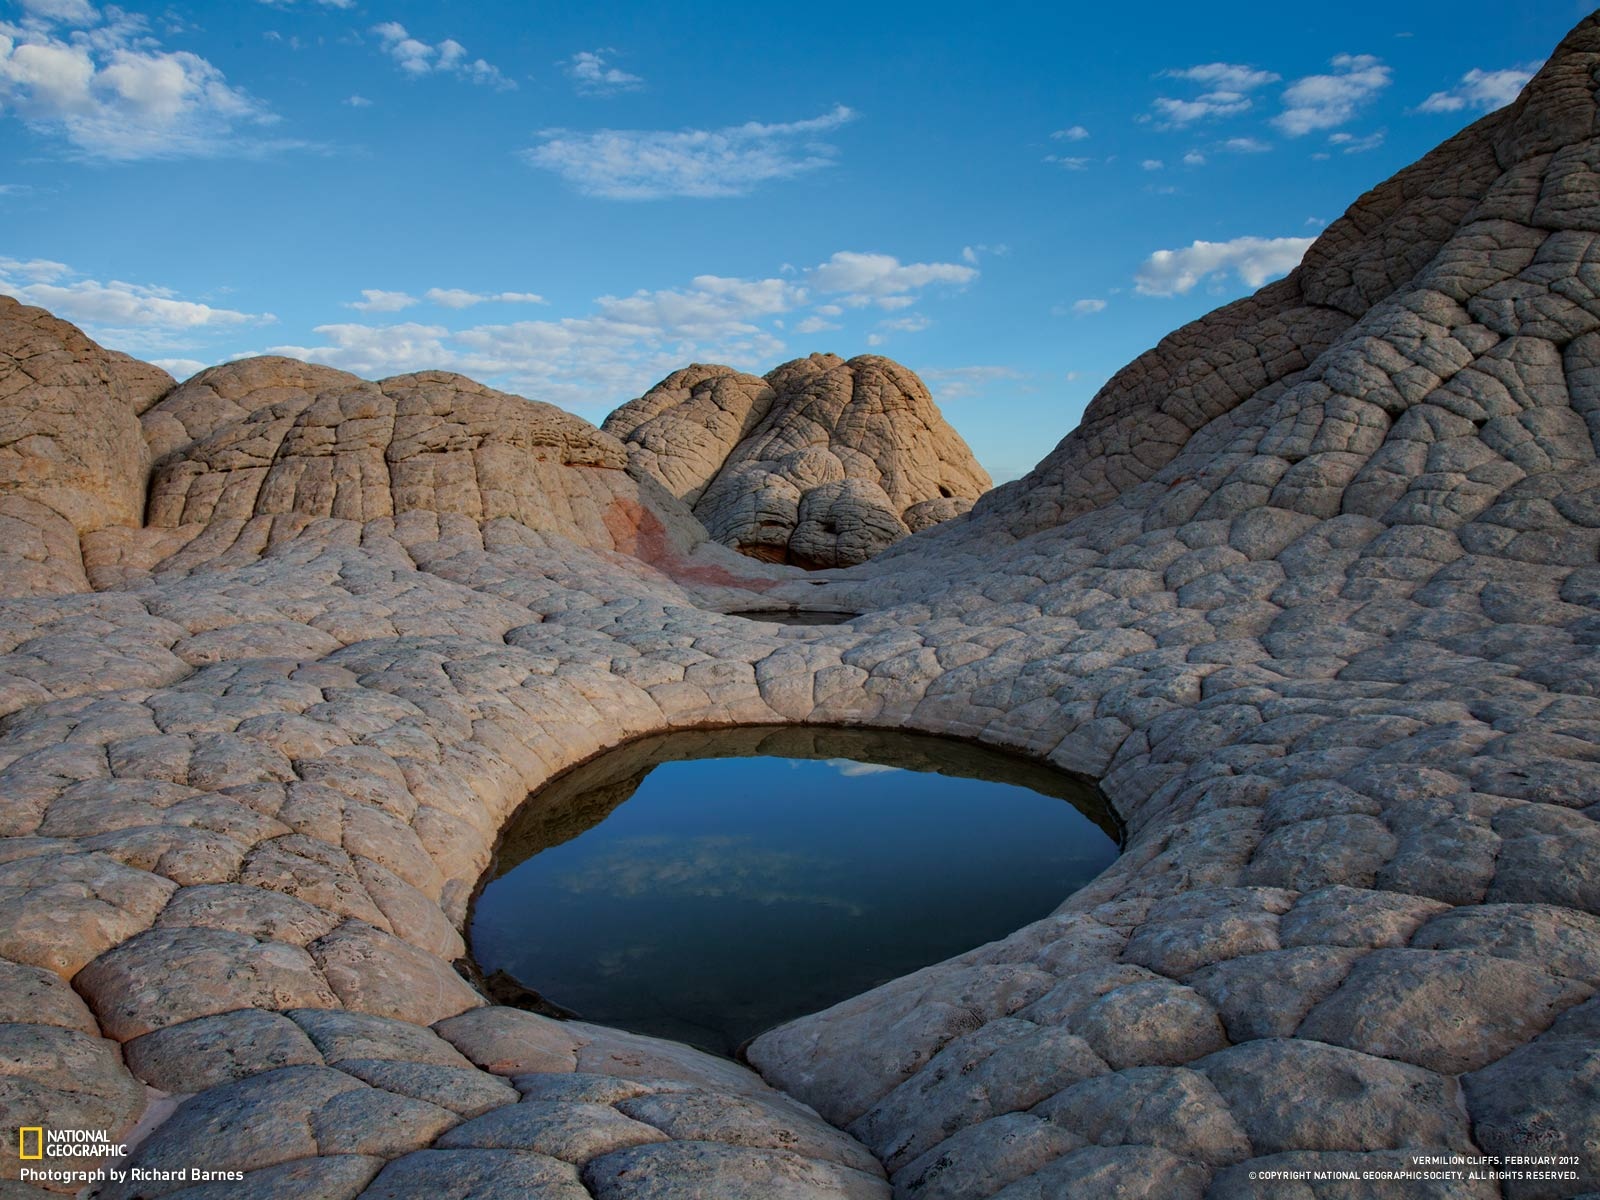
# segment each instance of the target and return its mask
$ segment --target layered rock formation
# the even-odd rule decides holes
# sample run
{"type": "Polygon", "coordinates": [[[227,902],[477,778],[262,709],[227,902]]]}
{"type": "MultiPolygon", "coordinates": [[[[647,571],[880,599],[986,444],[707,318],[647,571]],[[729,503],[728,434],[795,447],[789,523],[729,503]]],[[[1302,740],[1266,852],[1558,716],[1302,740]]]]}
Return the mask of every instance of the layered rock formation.
{"type": "Polygon", "coordinates": [[[603,428],[629,444],[634,468],[654,478],[690,506],[714,539],[754,558],[811,568],[858,565],[903,537],[967,511],[991,483],[958,434],[944,420],[921,381],[907,369],[880,356],[860,356],[847,362],[833,355],[816,354],[778,366],[763,379],[719,366],[695,365],[675,373],[609,416],[603,428]]]}
{"type": "MultiPolygon", "coordinates": [[[[404,499],[373,434],[450,392],[440,424],[471,429],[472,388],[438,380],[371,388],[353,411],[320,383],[209,428],[201,411],[172,413],[156,488],[179,527],[84,532],[95,592],[23,570],[0,577],[0,1058],[9,1123],[127,1130],[166,1112],[134,1162],[245,1170],[228,1192],[146,1182],[139,1195],[376,1197],[527,1193],[579,1197],[1272,1197],[1285,1192],[1262,1172],[1376,1172],[1337,1195],[1574,1197],[1600,1191],[1600,705],[1599,308],[1588,251],[1600,231],[1600,18],[1570,34],[1521,97],[1357,203],[1290,278],[1179,332],[1122,374],[1039,471],[959,517],[823,582],[768,565],[620,555],[584,522],[530,530],[531,498],[491,502],[476,442],[404,499]],[[962,735],[1100,777],[1128,832],[1120,860],[1056,912],[1005,939],[764,1035],[748,1054],[763,1076],[671,1045],[488,1005],[452,970],[467,902],[505,822],[531,789],[609,745],[674,728],[775,723],[880,726],[962,735]],[[1393,1179],[1419,1153],[1574,1155],[1573,1177],[1499,1182],[1393,1179]],[[745,584],[773,602],[863,611],[846,626],[778,627],[722,615],[745,584]]],[[[100,462],[61,421],[7,446],[27,528],[77,530],[64,462],[100,462]]],[[[108,404],[110,359],[86,343],[60,361],[101,364],[59,412],[108,404]]],[[[4,420],[25,423],[40,404],[10,399],[4,420]]]]}

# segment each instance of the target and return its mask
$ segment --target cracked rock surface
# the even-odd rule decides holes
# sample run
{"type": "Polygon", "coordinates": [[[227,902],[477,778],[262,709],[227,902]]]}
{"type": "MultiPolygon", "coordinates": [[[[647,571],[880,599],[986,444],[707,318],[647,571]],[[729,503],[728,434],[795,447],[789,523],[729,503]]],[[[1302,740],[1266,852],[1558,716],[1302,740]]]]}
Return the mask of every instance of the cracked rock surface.
{"type": "Polygon", "coordinates": [[[918,376],[887,358],[865,355],[846,361],[832,354],[814,354],[779,366],[762,378],[714,365],[695,365],[676,372],[608,417],[603,428],[627,443],[636,472],[652,477],[689,505],[715,540],[757,559],[816,568],[858,565],[908,535],[966,512],[991,483],[958,433],[946,423],[918,376]]]}
{"type": "Polygon", "coordinates": [[[685,509],[694,464],[628,474],[621,442],[572,418],[436,372],[375,383],[279,359],[218,367],[154,404],[164,382],[45,314],[1,300],[0,588],[0,1095],[8,1123],[140,1131],[135,1163],[242,1169],[246,1182],[109,1187],[112,1197],[1004,1197],[1269,1197],[1257,1170],[1390,1170],[1415,1153],[1578,1154],[1578,1179],[1437,1187],[1383,1182],[1296,1195],[1560,1197],[1600,1191],[1600,294],[1593,248],[1600,233],[1600,18],[1589,18],[1556,50],[1523,95],[1355,203],[1290,277],[1179,331],[1118,375],[1035,473],[855,568],[807,577],[706,544],[685,509]],[[511,813],[551,776],[623,741],[681,728],[786,724],[898,727],[975,739],[1097,777],[1126,827],[1125,852],[1099,879],[1015,934],[762,1035],[743,1066],[650,1038],[490,1005],[454,972],[468,900],[511,813]],[[724,614],[756,602],[861,612],[845,625],[785,627],[724,614]]]}

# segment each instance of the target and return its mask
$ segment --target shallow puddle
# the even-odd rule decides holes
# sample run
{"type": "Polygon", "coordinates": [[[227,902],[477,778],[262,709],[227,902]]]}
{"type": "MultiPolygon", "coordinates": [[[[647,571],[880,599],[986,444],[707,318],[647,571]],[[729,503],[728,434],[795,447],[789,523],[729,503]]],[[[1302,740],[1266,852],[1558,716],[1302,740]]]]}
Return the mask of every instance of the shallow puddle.
{"type": "Polygon", "coordinates": [[[532,798],[505,833],[494,878],[476,902],[470,936],[477,961],[486,975],[500,969],[585,1019],[682,1041],[725,1055],[765,1029],[1000,937],[1048,913],[1116,858],[1115,822],[1094,786],[1031,762],[945,739],[891,733],[786,727],[674,734],[631,743],[565,774],[532,798]]]}

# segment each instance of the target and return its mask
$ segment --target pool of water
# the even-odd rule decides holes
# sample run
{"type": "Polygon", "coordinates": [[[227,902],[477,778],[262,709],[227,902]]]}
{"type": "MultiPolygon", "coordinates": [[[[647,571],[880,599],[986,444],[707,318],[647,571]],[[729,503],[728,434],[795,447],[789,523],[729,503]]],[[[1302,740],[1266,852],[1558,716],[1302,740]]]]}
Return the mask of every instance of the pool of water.
{"type": "Polygon", "coordinates": [[[1116,823],[1094,786],[1033,763],[948,740],[913,735],[787,727],[678,734],[632,743],[566,774],[533,796],[503,836],[496,873],[476,901],[470,930],[474,955],[485,974],[501,970],[587,1020],[687,1042],[724,1055],[763,1030],[997,938],[1046,915],[1117,856],[1116,823]]]}

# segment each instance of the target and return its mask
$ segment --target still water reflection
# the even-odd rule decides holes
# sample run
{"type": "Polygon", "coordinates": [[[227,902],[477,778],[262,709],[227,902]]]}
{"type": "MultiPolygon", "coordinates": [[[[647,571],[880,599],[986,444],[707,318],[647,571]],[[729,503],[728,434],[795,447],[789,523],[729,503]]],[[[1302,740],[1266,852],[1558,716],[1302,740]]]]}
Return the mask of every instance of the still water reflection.
{"type": "Polygon", "coordinates": [[[534,796],[505,834],[496,877],[477,900],[471,930],[474,954],[485,973],[503,970],[589,1020],[683,1041],[726,1055],[755,1033],[1001,936],[1048,913],[1116,857],[1115,824],[1097,790],[1077,779],[1009,756],[921,735],[787,727],[678,734],[633,743],[568,773],[534,796]]]}

